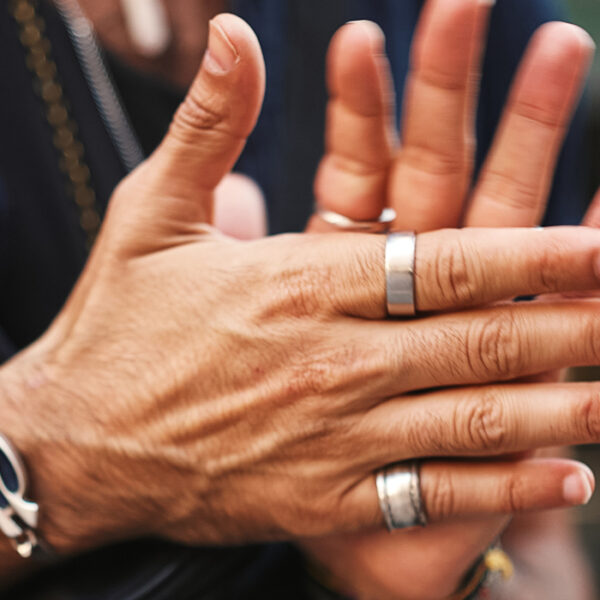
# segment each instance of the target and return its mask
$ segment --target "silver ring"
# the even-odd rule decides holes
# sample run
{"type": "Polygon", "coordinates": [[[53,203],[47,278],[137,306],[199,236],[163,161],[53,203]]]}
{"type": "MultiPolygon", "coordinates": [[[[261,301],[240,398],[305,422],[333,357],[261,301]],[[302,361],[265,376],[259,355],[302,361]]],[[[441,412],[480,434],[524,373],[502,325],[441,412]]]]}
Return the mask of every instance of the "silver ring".
{"type": "Polygon", "coordinates": [[[412,316],[416,315],[414,276],[415,267],[416,237],[414,232],[389,233],[386,240],[385,261],[386,291],[387,312],[391,316],[412,316]]]}
{"type": "Polygon", "coordinates": [[[386,467],[379,471],[376,476],[376,486],[381,510],[387,527],[390,531],[426,525],[427,521],[421,495],[420,483],[419,462],[415,460],[404,463],[400,463],[386,467]]]}
{"type": "Polygon", "coordinates": [[[336,212],[319,208],[317,208],[317,215],[328,224],[345,231],[365,233],[387,233],[396,217],[396,213],[393,209],[389,208],[384,209],[378,219],[370,221],[362,220],[354,220],[336,212]]]}

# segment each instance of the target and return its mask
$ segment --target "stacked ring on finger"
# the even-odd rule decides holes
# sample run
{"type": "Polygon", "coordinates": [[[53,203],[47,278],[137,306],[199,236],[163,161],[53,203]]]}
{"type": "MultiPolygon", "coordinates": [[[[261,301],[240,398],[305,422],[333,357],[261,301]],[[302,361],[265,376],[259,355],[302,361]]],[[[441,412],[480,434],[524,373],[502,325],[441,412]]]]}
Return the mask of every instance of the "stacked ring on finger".
{"type": "Polygon", "coordinates": [[[374,220],[354,220],[342,214],[329,210],[321,208],[317,208],[316,214],[325,222],[338,229],[349,232],[364,233],[387,233],[396,218],[396,213],[393,209],[389,208],[384,209],[378,218],[374,220]]]}
{"type": "MultiPolygon", "coordinates": [[[[416,236],[414,232],[399,232],[388,234],[386,242],[385,263],[387,309],[389,316],[396,317],[414,316],[416,311],[415,305],[414,278],[414,273],[416,246],[416,236]]],[[[361,233],[387,233],[396,217],[395,210],[388,208],[384,209],[379,218],[372,221],[354,220],[334,211],[318,208],[316,213],[323,221],[343,231],[361,233]]]]}

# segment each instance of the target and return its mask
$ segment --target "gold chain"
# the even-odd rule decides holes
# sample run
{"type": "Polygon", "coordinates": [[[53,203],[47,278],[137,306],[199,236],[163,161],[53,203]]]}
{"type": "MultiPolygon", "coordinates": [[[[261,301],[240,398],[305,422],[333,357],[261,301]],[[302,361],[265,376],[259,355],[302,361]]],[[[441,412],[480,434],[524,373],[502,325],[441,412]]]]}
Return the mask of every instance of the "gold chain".
{"type": "Polygon", "coordinates": [[[37,0],[14,0],[9,3],[11,12],[19,27],[19,40],[26,50],[26,63],[35,78],[34,88],[44,103],[46,119],[53,132],[53,142],[60,155],[59,166],[67,180],[67,192],[77,205],[79,216],[79,223],[85,234],[87,249],[91,248],[98,233],[101,221],[97,208],[95,192],[91,185],[91,173],[86,163],[84,146],[79,139],[77,125],[71,114],[59,78],[56,64],[52,57],[52,49],[50,41],[45,34],[46,25],[44,19],[37,13],[37,0]]]}

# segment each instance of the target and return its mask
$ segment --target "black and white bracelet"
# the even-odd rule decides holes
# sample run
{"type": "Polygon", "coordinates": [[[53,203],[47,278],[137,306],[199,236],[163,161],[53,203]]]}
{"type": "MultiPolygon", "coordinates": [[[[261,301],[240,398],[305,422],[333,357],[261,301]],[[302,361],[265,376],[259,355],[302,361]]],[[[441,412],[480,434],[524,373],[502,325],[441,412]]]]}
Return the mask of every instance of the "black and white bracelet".
{"type": "Polygon", "coordinates": [[[18,452],[12,444],[4,435],[0,434],[0,530],[4,533],[20,556],[24,558],[45,557],[50,553],[41,540],[36,530],[38,526],[39,512],[39,505],[25,498],[27,491],[27,476],[25,467],[18,452]]]}

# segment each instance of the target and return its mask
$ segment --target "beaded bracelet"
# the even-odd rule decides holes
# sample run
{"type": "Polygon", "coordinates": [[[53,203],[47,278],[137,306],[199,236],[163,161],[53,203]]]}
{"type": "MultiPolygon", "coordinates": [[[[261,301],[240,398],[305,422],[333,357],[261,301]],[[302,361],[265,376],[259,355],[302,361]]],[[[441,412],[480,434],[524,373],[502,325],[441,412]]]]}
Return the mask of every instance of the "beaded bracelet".
{"type": "Polygon", "coordinates": [[[502,580],[508,580],[513,576],[514,568],[512,561],[499,545],[494,545],[488,549],[475,566],[467,576],[465,582],[460,590],[449,597],[447,600],[484,600],[490,588],[502,580]]]}

